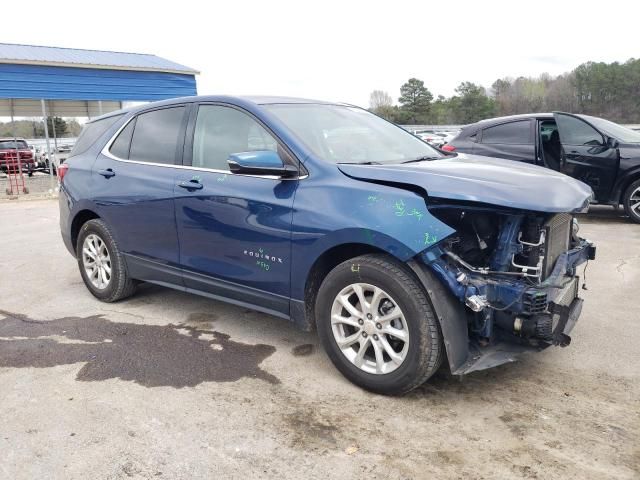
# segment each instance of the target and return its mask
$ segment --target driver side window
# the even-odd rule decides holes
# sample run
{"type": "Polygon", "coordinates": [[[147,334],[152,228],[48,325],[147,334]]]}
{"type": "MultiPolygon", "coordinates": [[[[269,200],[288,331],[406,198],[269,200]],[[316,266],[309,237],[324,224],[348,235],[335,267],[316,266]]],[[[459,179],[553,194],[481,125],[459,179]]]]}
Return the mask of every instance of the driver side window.
{"type": "Polygon", "coordinates": [[[602,145],[603,141],[602,135],[592,127],[580,119],[566,115],[557,115],[557,121],[561,143],[565,145],[581,146],[582,145],[602,145]]]}
{"type": "Polygon", "coordinates": [[[194,135],[192,166],[197,167],[229,171],[227,160],[230,154],[261,150],[268,150],[277,151],[277,141],[269,132],[250,116],[234,108],[216,105],[200,105],[198,111],[194,135]]]}

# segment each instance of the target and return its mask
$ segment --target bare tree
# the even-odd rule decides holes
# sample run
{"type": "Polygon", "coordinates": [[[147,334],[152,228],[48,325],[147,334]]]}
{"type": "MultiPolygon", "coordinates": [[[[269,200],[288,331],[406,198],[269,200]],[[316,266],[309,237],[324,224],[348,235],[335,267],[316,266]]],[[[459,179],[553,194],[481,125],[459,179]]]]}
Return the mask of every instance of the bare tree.
{"type": "Polygon", "coordinates": [[[370,95],[370,106],[371,110],[376,111],[390,107],[394,104],[391,96],[387,92],[380,90],[374,90],[370,95]]]}

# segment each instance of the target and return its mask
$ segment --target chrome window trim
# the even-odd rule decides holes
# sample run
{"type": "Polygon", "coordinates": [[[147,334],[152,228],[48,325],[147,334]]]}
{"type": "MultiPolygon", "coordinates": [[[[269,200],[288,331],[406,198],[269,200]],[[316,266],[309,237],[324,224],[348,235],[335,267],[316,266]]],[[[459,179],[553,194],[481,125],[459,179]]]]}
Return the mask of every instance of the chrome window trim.
{"type": "Polygon", "coordinates": [[[285,178],[272,175],[251,175],[234,173],[229,170],[225,170],[197,167],[184,165],[170,164],[124,159],[117,157],[110,152],[110,148],[118,136],[126,127],[129,123],[135,119],[138,115],[134,115],[120,127],[118,129],[104,146],[100,153],[110,159],[118,162],[161,167],[185,170],[200,171],[221,174],[225,174],[242,177],[247,177],[269,179],[283,181],[296,181],[306,179],[308,175],[299,176],[291,178],[285,178]]]}

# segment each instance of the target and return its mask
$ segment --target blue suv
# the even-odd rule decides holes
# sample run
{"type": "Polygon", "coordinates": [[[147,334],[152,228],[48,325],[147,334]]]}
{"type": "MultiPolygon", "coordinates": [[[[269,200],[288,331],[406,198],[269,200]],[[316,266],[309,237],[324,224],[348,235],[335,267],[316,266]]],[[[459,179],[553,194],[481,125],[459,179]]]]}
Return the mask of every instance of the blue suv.
{"type": "Polygon", "coordinates": [[[581,311],[578,266],[595,257],[595,246],[579,237],[575,213],[587,210],[593,191],[583,183],[548,169],[470,155],[448,156],[400,128],[364,110],[350,105],[286,98],[210,96],[175,99],[104,115],[87,124],[68,160],[61,167],[60,222],[64,243],[77,260],[82,277],[91,294],[105,302],[115,302],[132,294],[140,281],[153,283],[248,307],[289,320],[305,330],[316,329],[330,359],[347,378],[364,388],[384,394],[402,394],[425,382],[446,361],[453,374],[460,375],[512,361],[519,353],[569,343],[571,331],[581,311]]]}

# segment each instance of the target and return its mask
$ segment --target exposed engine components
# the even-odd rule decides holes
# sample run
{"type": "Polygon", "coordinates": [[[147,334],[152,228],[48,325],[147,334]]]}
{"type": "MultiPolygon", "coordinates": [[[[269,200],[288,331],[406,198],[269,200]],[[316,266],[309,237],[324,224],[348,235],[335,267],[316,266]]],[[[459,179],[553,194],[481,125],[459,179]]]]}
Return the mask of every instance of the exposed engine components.
{"type": "Polygon", "coordinates": [[[470,308],[473,312],[479,312],[489,305],[485,296],[479,295],[473,295],[466,298],[465,302],[466,306],[470,308]]]}

